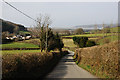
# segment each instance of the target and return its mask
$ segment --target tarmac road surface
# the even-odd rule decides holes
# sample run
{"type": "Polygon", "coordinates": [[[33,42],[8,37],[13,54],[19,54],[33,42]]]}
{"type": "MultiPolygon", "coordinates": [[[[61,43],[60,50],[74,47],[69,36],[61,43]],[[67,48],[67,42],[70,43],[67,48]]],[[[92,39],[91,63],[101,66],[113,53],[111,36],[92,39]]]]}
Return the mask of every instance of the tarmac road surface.
{"type": "Polygon", "coordinates": [[[68,79],[67,78],[70,80],[72,79],[75,80],[75,78],[79,80],[81,79],[84,80],[83,78],[88,78],[94,80],[98,80],[96,76],[93,75],[87,71],[81,68],[77,65],[76,64],[73,60],[73,57],[71,57],[75,54],[73,53],[75,52],[69,51],[70,54],[67,55],[62,58],[58,64],[53,70],[53,71],[46,76],[46,79],[55,78],[57,78],[58,80],[58,78],[63,80],[64,78],[68,79]]]}

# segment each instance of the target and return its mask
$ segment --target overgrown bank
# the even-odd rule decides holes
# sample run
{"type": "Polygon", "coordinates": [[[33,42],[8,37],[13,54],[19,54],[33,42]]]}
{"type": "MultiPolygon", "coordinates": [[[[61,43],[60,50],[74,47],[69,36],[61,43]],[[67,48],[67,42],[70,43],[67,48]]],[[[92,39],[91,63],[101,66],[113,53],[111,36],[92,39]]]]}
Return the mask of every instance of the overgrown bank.
{"type": "Polygon", "coordinates": [[[101,78],[120,78],[120,69],[119,62],[120,64],[119,60],[120,61],[118,57],[120,57],[117,55],[120,55],[118,47],[119,47],[120,40],[118,43],[118,41],[114,41],[114,42],[107,44],[99,46],[90,47],[86,48],[80,48],[75,51],[75,53],[74,57],[76,61],[77,64],[81,67],[87,70],[92,73],[101,78]]]}
{"type": "Polygon", "coordinates": [[[41,53],[33,53],[17,54],[9,54],[3,55],[2,68],[2,73],[3,71],[2,77],[3,75],[3,80],[6,79],[17,79],[15,80],[22,78],[20,79],[27,78],[32,79],[37,80],[35,79],[43,78],[47,73],[51,71],[56,64],[57,64],[61,57],[69,53],[66,51],[62,51],[64,52],[59,53],[61,52],[57,52],[41,53]]]}

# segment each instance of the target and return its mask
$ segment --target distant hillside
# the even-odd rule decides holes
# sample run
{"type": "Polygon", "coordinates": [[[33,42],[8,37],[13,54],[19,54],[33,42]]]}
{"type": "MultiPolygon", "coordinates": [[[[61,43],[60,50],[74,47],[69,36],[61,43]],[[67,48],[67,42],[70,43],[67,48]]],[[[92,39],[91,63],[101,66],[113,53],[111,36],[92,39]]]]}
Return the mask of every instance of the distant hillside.
{"type": "Polygon", "coordinates": [[[14,33],[15,29],[16,29],[17,32],[22,31],[27,31],[27,27],[26,29],[23,25],[18,24],[8,21],[6,21],[2,19],[0,19],[0,20],[2,23],[2,32],[8,31],[10,33],[14,33]]]}
{"type": "MultiPolygon", "coordinates": [[[[95,30],[95,24],[90,24],[92,25],[79,25],[67,28],[66,27],[64,28],[51,28],[55,31],[64,31],[62,30],[66,31],[64,30],[74,31],[76,29],[81,28],[85,31],[83,32],[88,32],[92,30],[95,30]]],[[[97,25],[97,29],[101,30],[103,28],[103,24],[97,24],[96,27],[97,25]]],[[[108,27],[112,27],[111,26],[110,24],[104,24],[104,28],[108,27]]],[[[113,24],[112,26],[113,28],[116,27],[117,24],[113,24]]]]}
{"type": "MultiPolygon", "coordinates": [[[[75,29],[78,28],[88,29],[86,30],[91,29],[95,29],[95,25],[80,25],[72,27],[75,29]]],[[[97,25],[97,29],[102,29],[103,28],[103,24],[97,24],[96,27],[97,25]]],[[[104,27],[112,26],[110,24],[104,24],[104,27]]],[[[112,27],[116,27],[116,24],[113,24],[112,27]]]]}

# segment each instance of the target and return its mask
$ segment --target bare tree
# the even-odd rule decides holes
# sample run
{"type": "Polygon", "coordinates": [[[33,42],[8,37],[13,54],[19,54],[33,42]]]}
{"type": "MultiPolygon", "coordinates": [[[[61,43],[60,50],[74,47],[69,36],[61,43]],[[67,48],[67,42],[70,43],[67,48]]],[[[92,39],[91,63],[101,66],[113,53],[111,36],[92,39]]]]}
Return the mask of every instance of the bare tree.
{"type": "Polygon", "coordinates": [[[97,32],[98,28],[97,24],[95,24],[94,26],[95,30],[95,34],[97,38],[97,34],[98,30],[97,32]]]}
{"type": "Polygon", "coordinates": [[[48,27],[52,22],[49,15],[45,14],[47,15],[44,15],[40,14],[38,18],[37,16],[37,23],[36,24],[37,32],[40,32],[38,33],[39,35],[40,41],[40,45],[41,53],[42,51],[45,47],[45,45],[47,50],[47,35],[48,27]],[[46,33],[46,37],[44,37],[44,33],[46,33]]]}
{"type": "Polygon", "coordinates": [[[104,28],[105,26],[104,21],[102,26],[103,32],[103,39],[105,35],[104,34],[104,28]]]}

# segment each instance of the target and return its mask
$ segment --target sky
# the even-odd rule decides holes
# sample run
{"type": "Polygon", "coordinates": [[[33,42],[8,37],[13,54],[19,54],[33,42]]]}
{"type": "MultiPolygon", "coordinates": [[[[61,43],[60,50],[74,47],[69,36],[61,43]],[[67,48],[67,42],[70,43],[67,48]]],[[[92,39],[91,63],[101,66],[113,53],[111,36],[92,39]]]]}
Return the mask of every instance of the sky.
{"type": "MultiPolygon", "coordinates": [[[[52,24],[50,26],[53,28],[70,28],[74,26],[83,25],[100,24],[106,23],[105,24],[117,23],[118,19],[118,3],[116,2],[8,2],[11,4],[28,15],[35,19],[42,13],[43,14],[49,14],[52,21],[52,24]]],[[[20,24],[24,25],[26,27],[30,27],[36,24],[35,23],[33,20],[32,20],[28,18],[14,9],[12,8],[8,5],[4,3],[2,5],[2,19],[14,22],[20,24]]]]}

